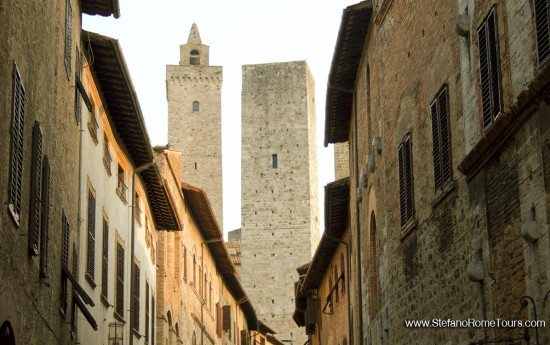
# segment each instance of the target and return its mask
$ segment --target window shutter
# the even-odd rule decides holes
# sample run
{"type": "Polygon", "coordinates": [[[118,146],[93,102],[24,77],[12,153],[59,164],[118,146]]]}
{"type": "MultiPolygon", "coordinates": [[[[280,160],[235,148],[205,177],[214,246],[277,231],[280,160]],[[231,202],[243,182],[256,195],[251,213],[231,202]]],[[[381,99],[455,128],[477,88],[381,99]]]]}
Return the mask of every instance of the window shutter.
{"type": "Polygon", "coordinates": [[[48,257],[48,247],[49,235],[48,231],[49,223],[49,214],[50,196],[49,192],[50,182],[50,169],[48,157],[44,156],[43,160],[42,185],[41,221],[40,242],[40,272],[39,274],[40,278],[46,278],[48,273],[47,269],[48,257]]]}
{"type": "Polygon", "coordinates": [[[95,221],[96,201],[93,193],[89,190],[88,201],[88,243],[87,269],[87,273],[93,280],[95,272],[95,221]]]}
{"type": "Polygon", "coordinates": [[[431,109],[432,127],[433,149],[434,175],[435,190],[439,190],[442,186],[441,161],[441,155],[440,132],[439,119],[438,112],[437,99],[433,101],[433,102],[430,108],[431,109]]]}
{"type": "Polygon", "coordinates": [[[66,11],[65,34],[65,41],[64,60],[67,76],[70,80],[71,70],[71,61],[72,39],[72,13],[71,0],[66,0],[66,11]]]}
{"type": "Polygon", "coordinates": [[[240,333],[241,345],[249,345],[248,338],[247,330],[241,330],[240,333]]]}
{"type": "MultiPolygon", "coordinates": [[[[81,91],[80,87],[75,87],[75,117],[78,124],[80,122],[81,110],[81,91]]],[[[76,55],[76,63],[75,69],[76,79],[80,84],[81,76],[81,64],[80,53],[78,49],[77,48],[76,55]]]]}
{"type": "Polygon", "coordinates": [[[156,321],[155,306],[155,300],[154,296],[151,296],[152,300],[151,307],[151,313],[153,316],[151,326],[151,344],[154,345],[155,345],[155,325],[156,321]]]}
{"type": "Polygon", "coordinates": [[[64,267],[68,269],[69,257],[69,251],[70,231],[69,224],[64,211],[63,209],[62,220],[62,256],[61,256],[64,267]]]}
{"type": "Polygon", "coordinates": [[[116,284],[115,312],[122,318],[124,317],[124,248],[121,243],[117,242],[116,259],[116,275],[117,279],[116,284]]]}
{"type": "Polygon", "coordinates": [[[231,307],[228,305],[222,307],[223,319],[222,328],[224,332],[229,332],[230,335],[231,331],[231,307]]]}
{"type": "Polygon", "coordinates": [[[139,331],[139,325],[140,317],[139,319],[140,311],[140,268],[134,260],[134,295],[134,311],[133,328],[137,331],[139,331]]]}
{"type": "Polygon", "coordinates": [[[150,310],[149,306],[150,302],[149,289],[149,284],[146,280],[145,299],[146,297],[145,306],[145,343],[149,343],[149,332],[150,314],[150,310]]]}
{"type": "Polygon", "coordinates": [[[39,249],[40,224],[41,214],[41,185],[40,187],[42,176],[42,131],[38,122],[35,122],[33,130],[32,168],[31,173],[31,188],[30,201],[29,224],[29,246],[28,250],[30,255],[39,255],[39,249]]]}
{"type": "Polygon", "coordinates": [[[448,105],[448,96],[447,87],[445,87],[439,95],[438,104],[439,102],[439,124],[440,128],[441,148],[442,181],[443,185],[451,181],[452,177],[451,157],[450,136],[449,126],[448,105]]]}
{"type": "Polygon", "coordinates": [[[222,335],[222,311],[221,307],[219,303],[216,303],[216,330],[218,337],[221,337],[222,335]]]}
{"type": "Polygon", "coordinates": [[[404,165],[405,165],[403,144],[401,144],[398,150],[399,177],[399,182],[400,204],[400,225],[402,226],[406,223],[407,219],[406,214],[406,194],[405,171],[404,165]]]}
{"type": "Polygon", "coordinates": [[[477,30],[478,35],[480,66],[480,82],[482,101],[483,123],[483,128],[487,129],[498,115],[501,111],[502,105],[500,91],[500,73],[499,60],[498,37],[495,8],[493,7],[488,16],[477,30]]]}
{"type": "Polygon", "coordinates": [[[108,263],[109,241],[109,227],[107,219],[103,218],[103,233],[102,256],[102,295],[106,300],[108,296],[108,263]]]}
{"type": "Polygon", "coordinates": [[[548,0],[534,0],[535,21],[536,27],[537,48],[538,60],[539,68],[543,66],[548,60],[550,56],[550,28],[549,17],[550,5],[548,0]]]}
{"type": "Polygon", "coordinates": [[[10,183],[9,186],[9,209],[11,214],[18,226],[20,221],[21,203],[22,176],[23,162],[23,144],[24,124],[25,102],[25,90],[17,67],[14,61],[13,68],[13,82],[12,105],[11,141],[10,183]]]}
{"type": "Polygon", "coordinates": [[[404,226],[414,215],[414,208],[413,204],[414,198],[413,194],[412,167],[412,152],[411,137],[409,133],[398,148],[399,178],[400,200],[401,226],[404,226]]]}

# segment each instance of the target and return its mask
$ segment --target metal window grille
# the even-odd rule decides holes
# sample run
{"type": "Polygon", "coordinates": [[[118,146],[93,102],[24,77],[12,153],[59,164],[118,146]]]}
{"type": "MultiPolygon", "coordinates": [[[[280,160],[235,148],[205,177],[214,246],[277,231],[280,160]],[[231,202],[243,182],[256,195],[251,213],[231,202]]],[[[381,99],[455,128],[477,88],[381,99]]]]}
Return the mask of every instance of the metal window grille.
{"type": "Polygon", "coordinates": [[[89,191],[88,200],[88,221],[87,252],[87,268],[86,273],[93,281],[95,274],[95,224],[96,202],[95,197],[91,191],[89,191]]]}
{"type": "Polygon", "coordinates": [[[9,190],[9,198],[8,207],[11,215],[18,227],[20,222],[21,202],[22,180],[23,158],[24,112],[25,114],[25,90],[18,70],[14,61],[13,66],[13,82],[12,105],[11,141],[10,179],[9,190]]]}

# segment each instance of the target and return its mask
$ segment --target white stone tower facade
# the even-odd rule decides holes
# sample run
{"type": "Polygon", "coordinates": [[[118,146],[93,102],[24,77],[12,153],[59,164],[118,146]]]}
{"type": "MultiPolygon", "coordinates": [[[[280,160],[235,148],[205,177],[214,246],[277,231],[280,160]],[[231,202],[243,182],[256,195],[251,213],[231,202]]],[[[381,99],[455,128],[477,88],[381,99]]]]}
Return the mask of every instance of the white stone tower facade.
{"type": "Polygon", "coordinates": [[[168,140],[171,148],[182,152],[182,177],[183,181],[201,188],[206,192],[210,201],[219,226],[223,228],[223,205],[221,123],[221,90],[223,78],[222,66],[209,66],[209,46],[202,44],[197,25],[193,24],[190,31],[187,43],[180,46],[180,60],[179,65],[167,65],[166,80],[169,122],[168,129],[168,140]]]}
{"type": "Polygon", "coordinates": [[[297,267],[311,260],[319,239],[317,155],[316,144],[316,119],[313,78],[305,61],[290,62],[242,66],[242,105],[241,228],[242,283],[254,305],[259,319],[264,321],[277,332],[277,338],[287,344],[302,345],[306,340],[303,330],[299,330],[292,318],[294,310],[294,282],[298,280],[297,267]]]}

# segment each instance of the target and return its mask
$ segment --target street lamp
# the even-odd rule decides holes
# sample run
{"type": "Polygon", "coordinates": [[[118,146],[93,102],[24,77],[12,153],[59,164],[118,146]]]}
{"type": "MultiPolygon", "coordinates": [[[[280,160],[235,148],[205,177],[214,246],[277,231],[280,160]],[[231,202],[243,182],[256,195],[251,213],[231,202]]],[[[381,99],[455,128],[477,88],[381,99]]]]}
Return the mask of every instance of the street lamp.
{"type": "Polygon", "coordinates": [[[113,322],[109,324],[109,334],[108,338],[109,342],[109,345],[123,345],[123,331],[124,323],[113,322]]]}

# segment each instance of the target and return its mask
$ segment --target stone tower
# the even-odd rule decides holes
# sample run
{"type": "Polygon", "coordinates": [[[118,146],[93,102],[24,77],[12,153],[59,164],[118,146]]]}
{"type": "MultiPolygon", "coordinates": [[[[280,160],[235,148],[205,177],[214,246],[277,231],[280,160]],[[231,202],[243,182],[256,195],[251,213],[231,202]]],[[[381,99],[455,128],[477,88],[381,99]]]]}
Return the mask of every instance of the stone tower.
{"type": "Polygon", "coordinates": [[[209,66],[209,46],[202,44],[197,25],[193,24],[190,31],[187,43],[180,46],[180,60],[179,65],[167,65],[166,78],[168,109],[168,140],[171,148],[182,152],[182,177],[183,181],[201,188],[207,193],[219,226],[223,227],[222,153],[221,138],[221,104],[222,66],[209,66]]]}
{"type": "Polygon", "coordinates": [[[292,318],[294,310],[294,281],[298,280],[297,267],[311,260],[319,239],[317,157],[316,142],[316,118],[314,92],[314,81],[305,61],[289,62],[243,66],[242,99],[242,152],[241,181],[242,190],[241,239],[242,283],[255,306],[258,318],[264,321],[277,332],[278,338],[286,344],[303,344],[306,340],[303,330],[299,330],[292,318]]]}

